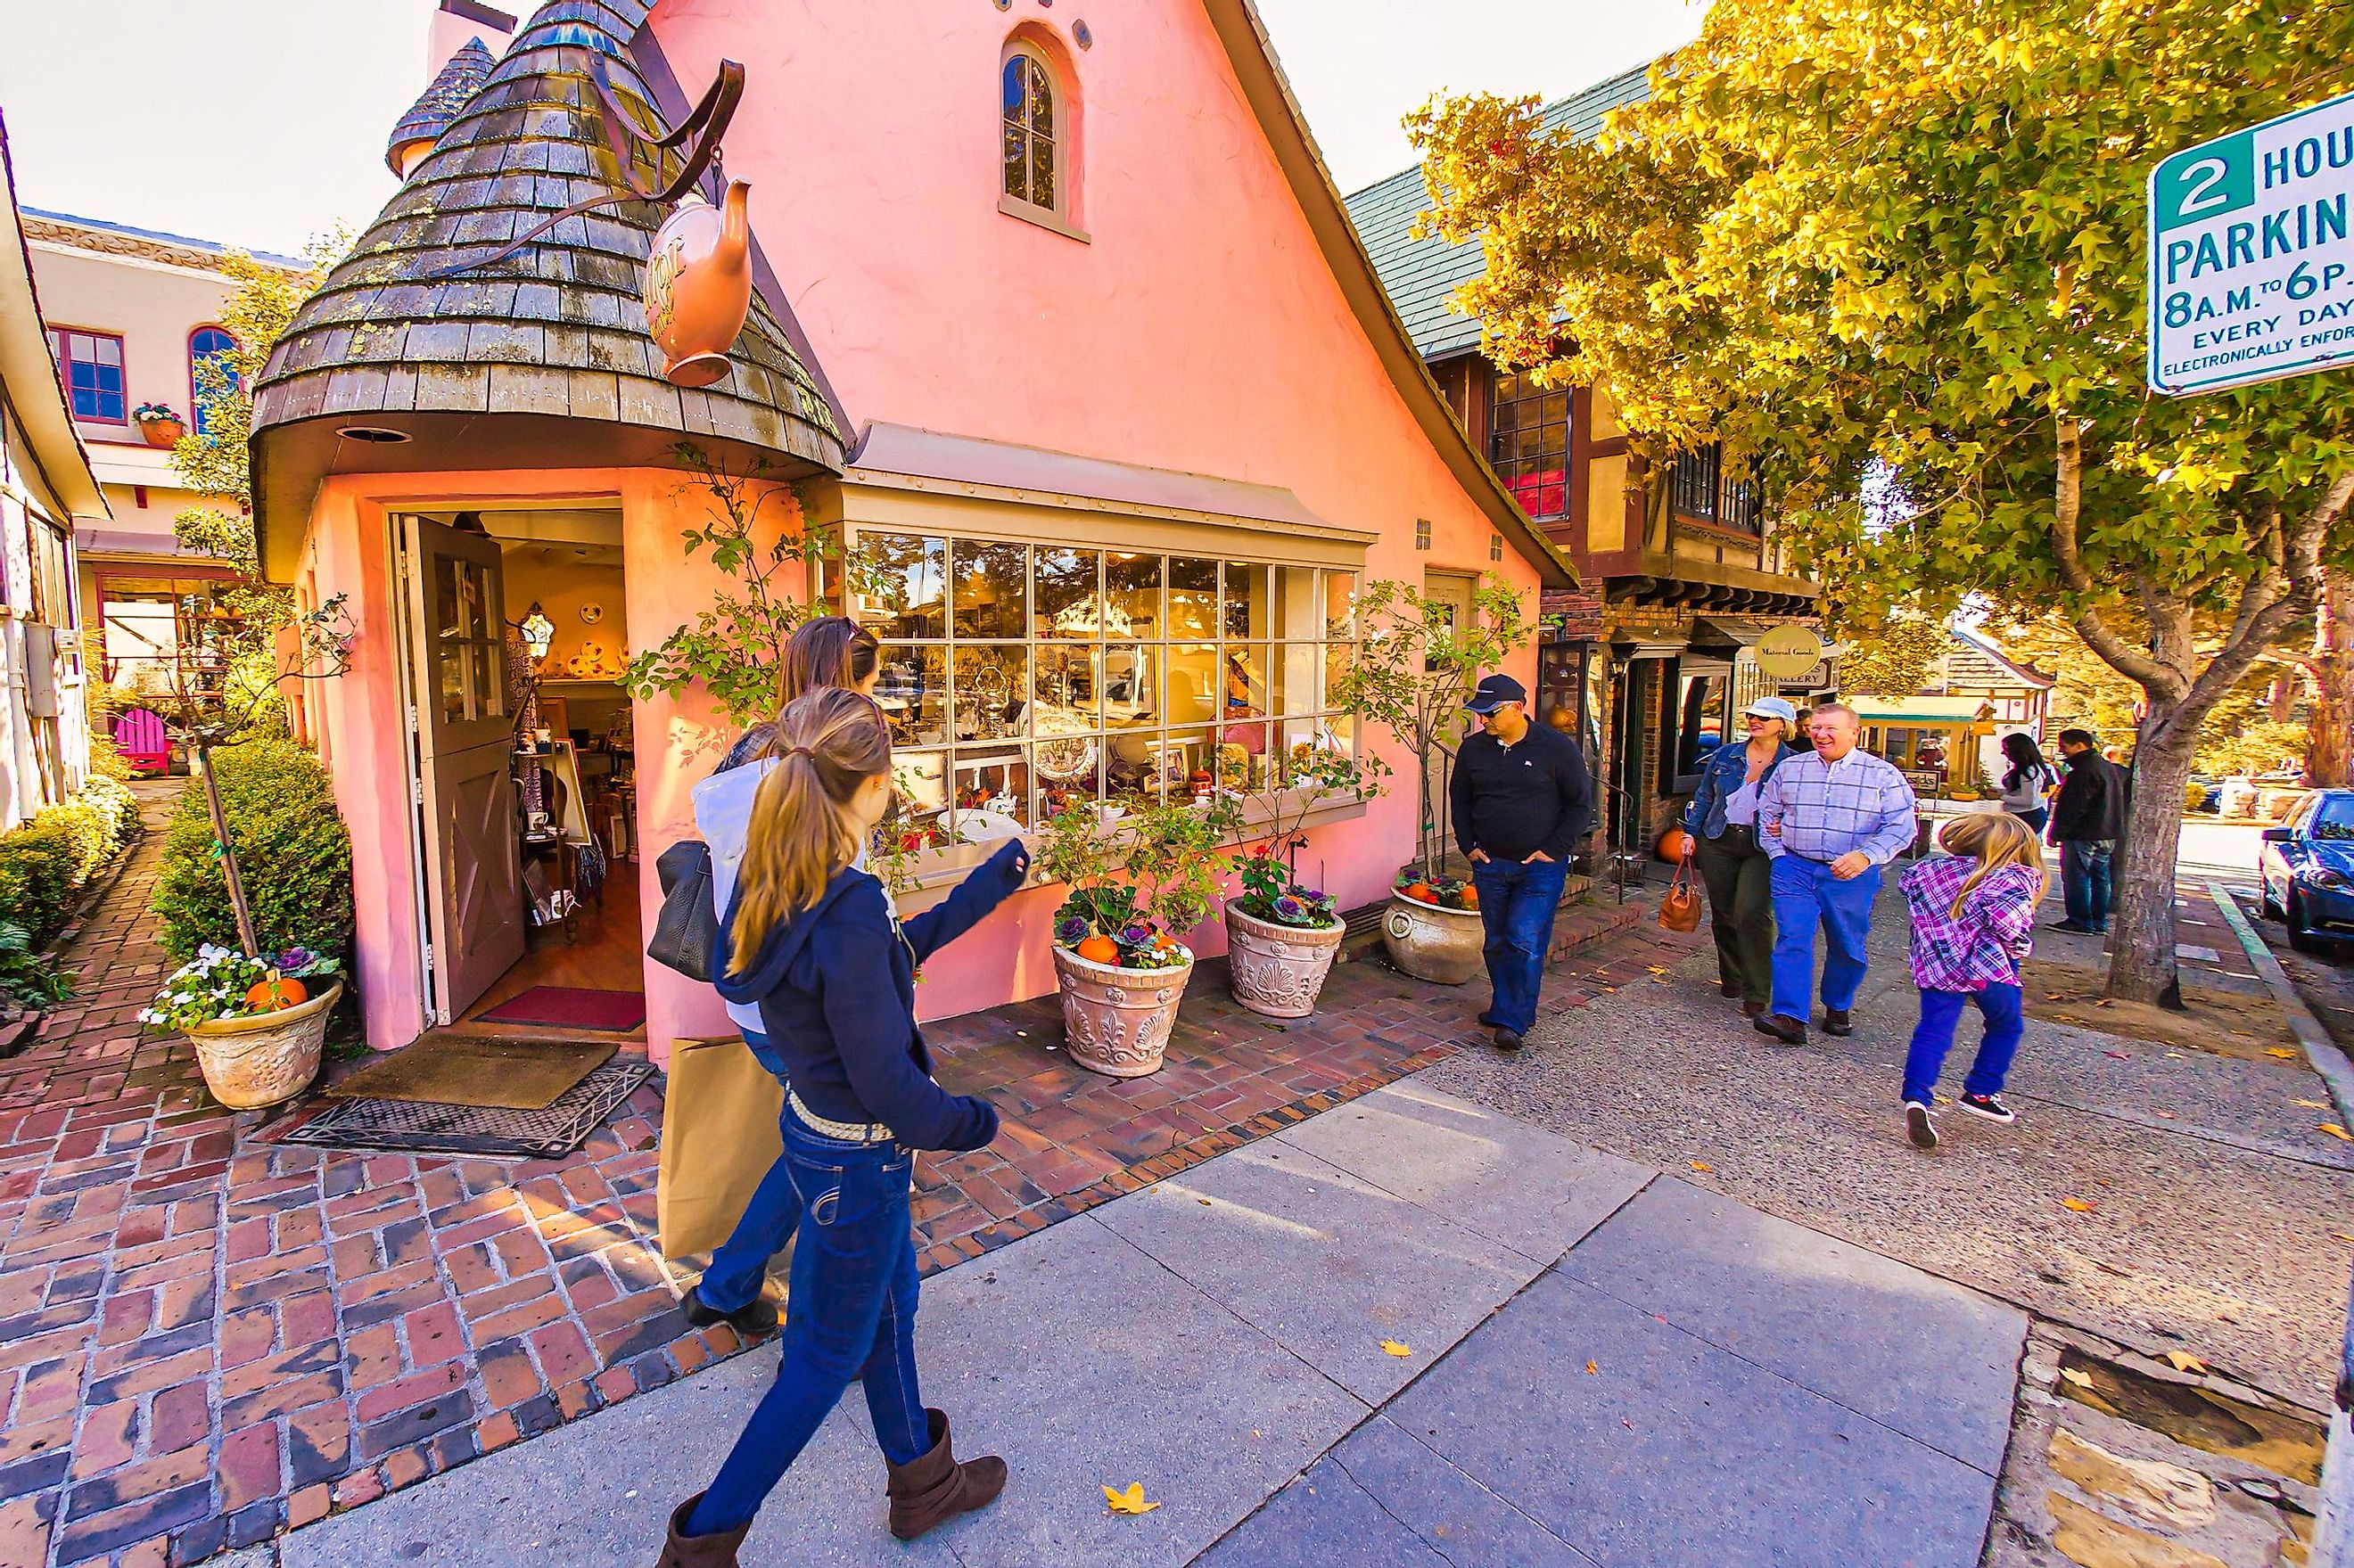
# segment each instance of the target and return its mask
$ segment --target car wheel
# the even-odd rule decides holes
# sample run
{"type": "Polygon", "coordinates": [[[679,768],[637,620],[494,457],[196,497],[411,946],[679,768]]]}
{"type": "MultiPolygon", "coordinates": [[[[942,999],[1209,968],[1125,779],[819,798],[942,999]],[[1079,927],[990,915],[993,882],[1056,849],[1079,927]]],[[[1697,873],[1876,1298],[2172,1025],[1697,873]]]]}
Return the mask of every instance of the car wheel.
{"type": "Polygon", "coordinates": [[[2269,880],[2260,880],[2260,912],[2263,918],[2270,920],[2284,920],[2286,913],[2274,896],[2269,880]]]}

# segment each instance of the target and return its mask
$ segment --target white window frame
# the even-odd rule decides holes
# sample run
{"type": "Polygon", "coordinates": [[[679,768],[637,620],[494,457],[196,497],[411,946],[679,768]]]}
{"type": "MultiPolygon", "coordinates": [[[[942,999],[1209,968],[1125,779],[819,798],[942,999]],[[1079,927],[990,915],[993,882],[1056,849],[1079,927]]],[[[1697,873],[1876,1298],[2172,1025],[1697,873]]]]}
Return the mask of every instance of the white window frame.
{"type": "MultiPolygon", "coordinates": [[[[1037,43],[1019,37],[1009,40],[1001,54],[995,84],[998,100],[999,139],[996,179],[1000,212],[1082,242],[1089,242],[1089,236],[1073,221],[1073,199],[1077,171],[1069,83],[1064,72],[1037,43]],[[1002,113],[1003,76],[1007,66],[1018,58],[1033,62],[1044,75],[1052,96],[1055,200],[1050,206],[1006,192],[1003,134],[1007,123],[1002,113]]],[[[1030,131],[1024,126],[1025,146],[1030,131]]]]}

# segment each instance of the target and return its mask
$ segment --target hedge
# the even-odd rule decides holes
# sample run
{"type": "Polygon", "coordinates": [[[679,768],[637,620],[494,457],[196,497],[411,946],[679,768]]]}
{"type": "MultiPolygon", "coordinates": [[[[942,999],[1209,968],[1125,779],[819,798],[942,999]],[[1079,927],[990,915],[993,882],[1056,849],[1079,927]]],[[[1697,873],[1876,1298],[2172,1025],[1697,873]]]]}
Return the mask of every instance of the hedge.
{"type": "Polygon", "coordinates": [[[0,835],[0,921],[24,927],[35,949],[44,947],[63,928],[71,899],[137,831],[140,807],[127,788],[111,779],[93,777],[80,794],[60,804],[40,810],[17,828],[0,835]]]}
{"type": "MultiPolygon", "coordinates": [[[[268,737],[214,753],[212,760],[248,902],[265,954],[297,946],[349,960],[354,926],[350,838],[334,805],[327,774],[315,758],[285,737],[268,737]]],[[[207,942],[237,949],[240,945],[202,780],[193,779],[180,799],[168,829],[155,894],[164,946],[175,962],[186,962],[207,942]]]]}

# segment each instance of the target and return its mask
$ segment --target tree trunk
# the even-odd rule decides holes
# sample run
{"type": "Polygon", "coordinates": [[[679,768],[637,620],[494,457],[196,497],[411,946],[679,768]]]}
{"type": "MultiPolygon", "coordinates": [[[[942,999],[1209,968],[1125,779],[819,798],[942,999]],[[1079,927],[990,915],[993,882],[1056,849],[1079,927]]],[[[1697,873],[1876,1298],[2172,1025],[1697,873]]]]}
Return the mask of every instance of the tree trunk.
{"type": "Polygon", "coordinates": [[[2283,673],[2274,676],[2269,684],[2266,696],[2268,717],[2272,723],[2291,723],[2299,677],[2292,673],[2283,673]]]}
{"type": "Polygon", "coordinates": [[[263,957],[242,884],[233,845],[227,826],[209,743],[200,737],[195,743],[207,800],[220,852],[225,880],[244,955],[258,959],[263,957]]]}
{"type": "Polygon", "coordinates": [[[2305,781],[2315,788],[2341,788],[2354,782],[2354,584],[2349,584],[2343,572],[2328,573],[2318,613],[2311,668],[2315,683],[2305,781]]]}
{"type": "Polygon", "coordinates": [[[2182,1008],[2175,946],[2174,895],[2185,786],[2191,771],[2199,728],[2197,722],[2174,722],[2180,704],[2162,705],[2153,697],[2139,730],[2125,832],[2113,854],[2109,997],[2182,1008]]]}

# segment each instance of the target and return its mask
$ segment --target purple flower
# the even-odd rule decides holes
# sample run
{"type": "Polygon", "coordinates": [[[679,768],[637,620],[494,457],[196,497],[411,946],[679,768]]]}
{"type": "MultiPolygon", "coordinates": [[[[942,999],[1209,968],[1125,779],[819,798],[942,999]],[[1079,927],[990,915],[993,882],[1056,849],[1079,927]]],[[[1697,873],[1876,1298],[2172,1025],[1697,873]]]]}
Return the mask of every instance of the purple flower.
{"type": "Polygon", "coordinates": [[[1277,919],[1288,923],[1296,923],[1304,919],[1308,913],[1308,908],[1299,899],[1288,895],[1277,897],[1273,906],[1277,919]]]}
{"type": "Polygon", "coordinates": [[[293,947],[286,949],[278,956],[274,965],[281,973],[292,974],[298,973],[315,961],[315,955],[308,949],[293,947]]]}
{"type": "Polygon", "coordinates": [[[1125,927],[1120,933],[1119,939],[1125,945],[1134,948],[1144,947],[1150,942],[1152,934],[1149,927],[1140,924],[1133,924],[1125,927]]]}
{"type": "Polygon", "coordinates": [[[1057,922],[1055,927],[1055,939],[1065,945],[1074,945],[1086,938],[1088,929],[1086,918],[1074,915],[1066,916],[1057,922]]]}

